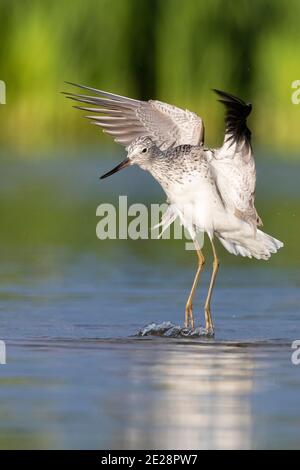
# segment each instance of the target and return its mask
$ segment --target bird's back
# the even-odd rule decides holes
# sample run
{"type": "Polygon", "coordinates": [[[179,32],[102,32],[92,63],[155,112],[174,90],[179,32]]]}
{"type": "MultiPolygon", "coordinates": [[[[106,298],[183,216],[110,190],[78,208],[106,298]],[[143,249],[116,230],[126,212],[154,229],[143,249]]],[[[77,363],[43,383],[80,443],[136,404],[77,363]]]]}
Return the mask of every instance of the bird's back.
{"type": "Polygon", "coordinates": [[[256,176],[255,162],[251,145],[251,133],[247,126],[246,120],[252,109],[251,105],[244,102],[240,99],[227,93],[216,90],[221,102],[226,106],[226,128],[224,141],[222,147],[214,150],[211,154],[210,162],[216,183],[226,207],[233,214],[240,219],[247,222],[255,228],[262,223],[258,215],[254,205],[255,196],[256,176]]]}
{"type": "Polygon", "coordinates": [[[223,219],[227,217],[227,212],[224,206],[222,199],[218,190],[210,162],[208,161],[206,152],[202,146],[183,145],[160,153],[159,157],[155,159],[150,171],[154,178],[159,182],[166,193],[171,207],[170,212],[177,215],[193,237],[197,231],[207,232],[212,235],[214,230],[214,226],[221,224],[223,227],[223,219]]]}
{"type": "Polygon", "coordinates": [[[256,179],[256,175],[255,162],[252,153],[248,156],[243,155],[246,150],[242,149],[231,154],[229,153],[221,158],[217,158],[219,153],[215,152],[215,156],[211,159],[210,163],[215,180],[226,208],[237,217],[249,223],[253,226],[261,225],[261,221],[254,206],[256,179]]]}

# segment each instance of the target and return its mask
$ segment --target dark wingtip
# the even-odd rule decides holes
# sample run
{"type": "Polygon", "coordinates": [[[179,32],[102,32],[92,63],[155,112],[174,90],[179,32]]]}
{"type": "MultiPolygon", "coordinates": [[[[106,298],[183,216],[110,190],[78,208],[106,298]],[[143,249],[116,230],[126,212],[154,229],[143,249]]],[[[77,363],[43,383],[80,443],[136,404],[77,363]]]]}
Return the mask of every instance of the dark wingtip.
{"type": "Polygon", "coordinates": [[[212,91],[215,93],[220,95],[222,92],[219,90],[215,88],[212,88],[212,91]]]}
{"type": "Polygon", "coordinates": [[[226,105],[228,103],[235,103],[241,105],[245,107],[251,108],[250,110],[250,112],[252,108],[252,104],[251,103],[247,103],[237,96],[233,94],[221,90],[215,89],[213,87],[212,91],[213,91],[223,100],[217,100],[226,105]]]}
{"type": "Polygon", "coordinates": [[[73,86],[79,87],[81,86],[73,82],[68,81],[64,81],[65,84],[73,86]]]}
{"type": "Polygon", "coordinates": [[[218,101],[224,105],[226,109],[226,132],[228,135],[228,140],[240,142],[243,138],[246,142],[250,143],[251,137],[251,133],[247,126],[246,120],[251,112],[252,108],[252,103],[245,103],[243,100],[236,96],[227,92],[216,89],[212,89],[219,97],[218,101]]]}
{"type": "Polygon", "coordinates": [[[229,94],[225,92],[218,89],[213,88],[212,91],[218,95],[219,97],[224,98],[225,96],[228,97],[229,95],[229,94]]]}

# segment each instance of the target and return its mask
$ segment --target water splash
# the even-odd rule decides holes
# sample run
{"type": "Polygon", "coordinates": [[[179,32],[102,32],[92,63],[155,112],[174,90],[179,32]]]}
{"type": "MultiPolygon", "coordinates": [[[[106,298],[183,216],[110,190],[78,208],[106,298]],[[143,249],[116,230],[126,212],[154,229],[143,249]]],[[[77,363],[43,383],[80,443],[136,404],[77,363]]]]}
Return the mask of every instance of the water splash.
{"type": "Polygon", "coordinates": [[[188,328],[176,325],[170,322],[163,322],[159,324],[152,323],[144,327],[138,331],[137,336],[155,336],[176,338],[185,337],[211,337],[212,335],[208,333],[206,329],[200,327],[192,328],[188,328]]]}

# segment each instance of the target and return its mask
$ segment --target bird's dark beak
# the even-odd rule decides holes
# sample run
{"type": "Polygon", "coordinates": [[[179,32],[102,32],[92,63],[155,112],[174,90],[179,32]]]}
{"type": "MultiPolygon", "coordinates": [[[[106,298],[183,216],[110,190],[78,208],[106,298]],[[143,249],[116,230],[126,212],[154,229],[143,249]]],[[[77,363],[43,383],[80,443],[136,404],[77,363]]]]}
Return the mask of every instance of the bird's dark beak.
{"type": "Polygon", "coordinates": [[[100,179],[103,179],[110,176],[115,173],[128,166],[131,164],[131,161],[128,157],[125,159],[119,164],[114,168],[105,174],[100,177],[100,179]]]}

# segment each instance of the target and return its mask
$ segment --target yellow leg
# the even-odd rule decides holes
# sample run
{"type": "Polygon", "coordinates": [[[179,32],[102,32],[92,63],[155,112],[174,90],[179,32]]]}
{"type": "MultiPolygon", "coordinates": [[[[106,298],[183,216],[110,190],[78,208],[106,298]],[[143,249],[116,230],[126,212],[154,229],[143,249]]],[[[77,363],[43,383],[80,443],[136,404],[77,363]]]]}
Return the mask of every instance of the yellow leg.
{"type": "Polygon", "coordinates": [[[207,333],[208,332],[213,334],[214,330],[214,327],[211,314],[211,308],[210,306],[212,294],[215,283],[216,278],[219,266],[219,259],[218,261],[216,250],[212,239],[211,242],[213,254],[213,270],[211,278],[207,296],[205,304],[205,321],[207,333]]]}
{"type": "Polygon", "coordinates": [[[186,304],[185,313],[185,326],[186,328],[190,327],[194,328],[195,322],[194,323],[193,306],[193,300],[195,292],[199,279],[201,273],[204,267],[205,261],[204,255],[203,254],[197,242],[195,242],[196,252],[198,260],[198,267],[189,296],[186,304]]]}

